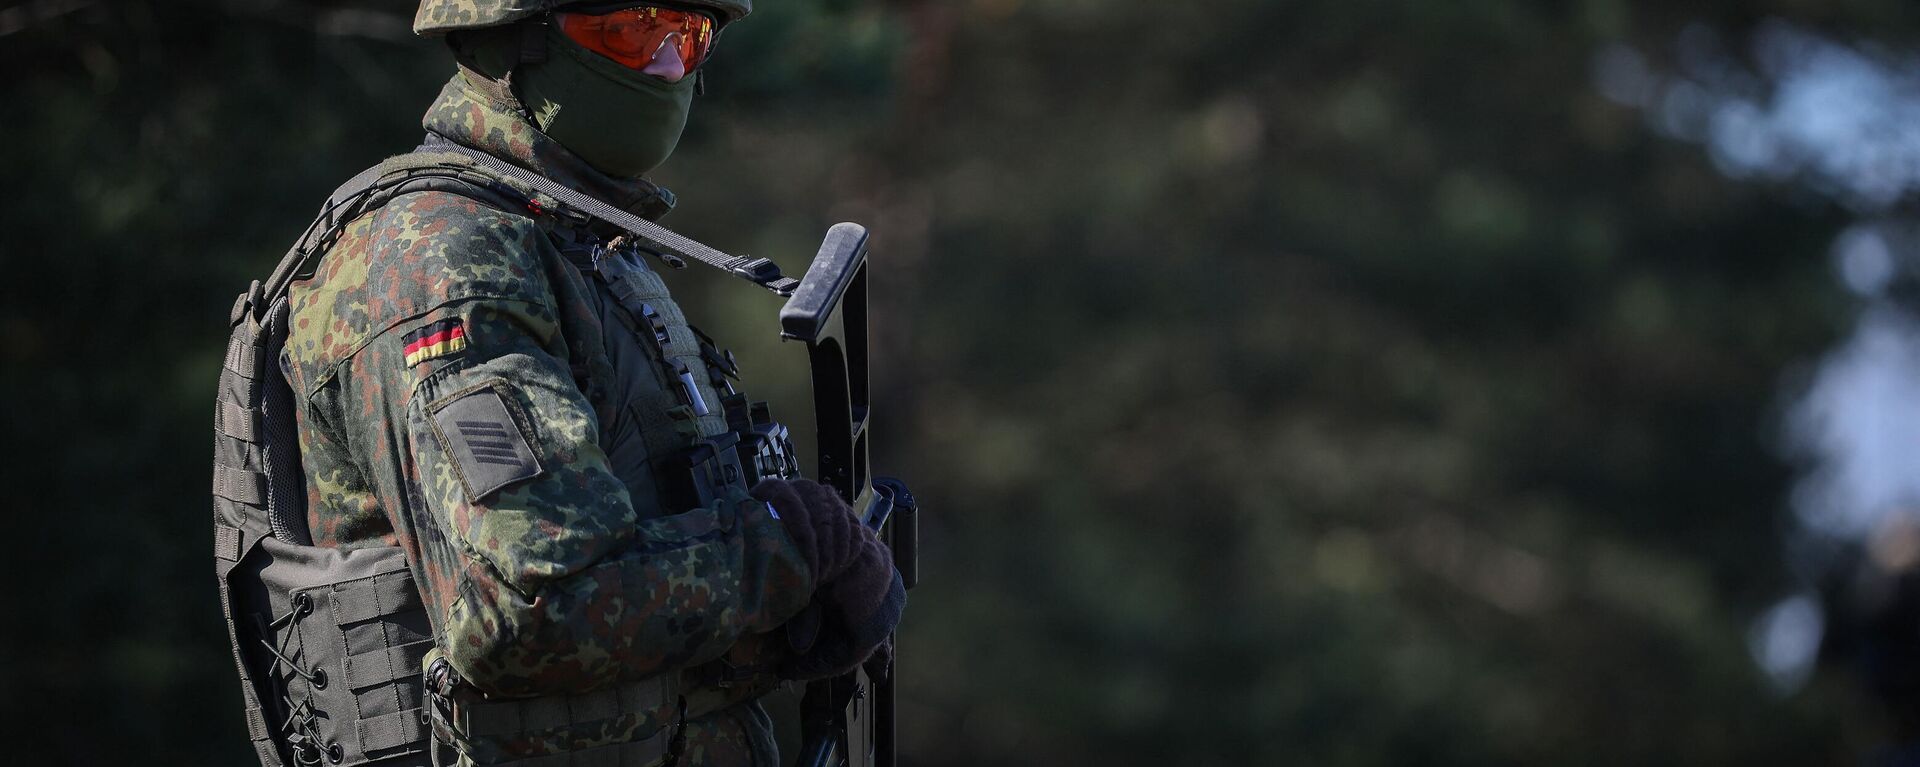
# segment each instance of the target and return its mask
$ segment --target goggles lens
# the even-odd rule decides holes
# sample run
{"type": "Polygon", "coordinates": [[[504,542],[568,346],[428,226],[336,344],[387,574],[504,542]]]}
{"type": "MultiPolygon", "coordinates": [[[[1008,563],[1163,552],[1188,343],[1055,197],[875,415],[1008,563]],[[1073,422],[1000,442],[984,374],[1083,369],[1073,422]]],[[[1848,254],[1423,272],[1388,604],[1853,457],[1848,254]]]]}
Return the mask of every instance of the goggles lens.
{"type": "Polygon", "coordinates": [[[703,13],[648,6],[642,6],[601,14],[555,13],[562,33],[581,46],[633,69],[644,69],[669,45],[675,46],[686,70],[690,72],[701,64],[708,55],[713,39],[713,20],[703,13]]]}

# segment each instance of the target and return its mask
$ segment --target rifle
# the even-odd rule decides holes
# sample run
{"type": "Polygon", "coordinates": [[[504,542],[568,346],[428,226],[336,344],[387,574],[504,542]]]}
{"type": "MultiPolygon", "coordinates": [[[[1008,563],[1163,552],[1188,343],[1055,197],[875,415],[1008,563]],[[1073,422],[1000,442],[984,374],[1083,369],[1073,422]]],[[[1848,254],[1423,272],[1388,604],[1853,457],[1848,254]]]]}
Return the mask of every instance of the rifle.
{"type": "MultiPolygon", "coordinates": [[[[868,335],[867,231],[855,223],[833,225],[803,278],[779,313],[783,339],[805,342],[809,354],[818,437],[817,481],[834,489],[890,548],[906,589],[917,585],[918,506],[902,482],[889,478],[871,478],[868,433],[870,402],[868,335]]],[[[894,673],[875,681],[862,667],[842,676],[808,683],[801,699],[801,745],[795,767],[894,767],[896,759],[894,673]]]]}

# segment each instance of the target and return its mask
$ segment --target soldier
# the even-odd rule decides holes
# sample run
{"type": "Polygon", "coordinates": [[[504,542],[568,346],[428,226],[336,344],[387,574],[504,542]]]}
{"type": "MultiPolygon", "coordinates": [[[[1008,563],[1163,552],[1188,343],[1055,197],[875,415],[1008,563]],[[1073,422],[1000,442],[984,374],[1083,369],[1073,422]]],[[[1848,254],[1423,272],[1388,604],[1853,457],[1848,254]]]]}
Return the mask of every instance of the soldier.
{"type": "MultiPolygon", "coordinates": [[[[810,678],[849,669],[871,656],[897,621],[905,598],[885,548],[832,491],[807,481],[704,481],[693,465],[730,426],[719,404],[735,398],[712,348],[692,328],[658,276],[603,223],[548,215],[536,197],[432,190],[403,193],[345,225],[315,267],[291,283],[283,370],[294,395],[313,543],[338,550],[390,545],[404,551],[433,632],[427,684],[440,702],[435,734],[466,763],[510,764],[536,755],[588,763],[776,764],[771,722],[756,699],[781,678],[810,678]],[[588,692],[630,707],[631,689],[669,693],[665,708],[624,716],[583,713],[588,692]],[[817,640],[795,648],[782,627],[812,603],[828,616],[817,640]],[[526,701],[511,718],[447,713],[465,704],[526,701]]],[[[673,197],[642,178],[674,150],[707,59],[723,27],[748,15],[751,0],[692,0],[669,4],[425,0],[414,22],[417,34],[445,37],[460,67],[424,117],[429,142],[387,165],[479,169],[469,155],[474,149],[650,219],[671,208],[673,197]]]]}

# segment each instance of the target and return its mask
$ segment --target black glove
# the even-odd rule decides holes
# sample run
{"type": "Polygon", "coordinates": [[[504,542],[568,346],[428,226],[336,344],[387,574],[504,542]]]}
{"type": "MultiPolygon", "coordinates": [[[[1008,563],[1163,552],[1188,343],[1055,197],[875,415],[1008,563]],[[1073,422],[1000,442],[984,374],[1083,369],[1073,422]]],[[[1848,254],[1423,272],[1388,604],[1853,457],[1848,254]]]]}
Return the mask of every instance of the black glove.
{"type": "Polygon", "coordinates": [[[850,507],[830,488],[808,480],[766,479],[750,490],[753,497],[769,504],[800,551],[814,577],[816,591],[837,580],[868,543],[881,548],[877,540],[854,515],[850,507]]]}
{"type": "Polygon", "coordinates": [[[888,576],[878,597],[852,601],[836,596],[834,588],[816,592],[815,600],[799,618],[789,624],[789,644],[793,653],[777,672],[784,678],[810,680],[842,675],[865,663],[871,675],[879,679],[891,666],[891,634],[904,609],[905,589],[899,576],[889,564],[886,569],[888,576]]]}
{"type": "Polygon", "coordinates": [[[816,575],[816,590],[810,607],[788,626],[788,637],[795,655],[781,672],[787,678],[810,679],[843,674],[868,659],[889,636],[904,610],[905,590],[888,549],[853,514],[851,508],[831,489],[810,481],[766,480],[753,487],[753,496],[771,504],[816,575]]]}
{"type": "Polygon", "coordinates": [[[894,656],[894,640],[890,634],[885,640],[880,643],[862,665],[868,676],[875,684],[884,684],[891,678],[894,656]]]}

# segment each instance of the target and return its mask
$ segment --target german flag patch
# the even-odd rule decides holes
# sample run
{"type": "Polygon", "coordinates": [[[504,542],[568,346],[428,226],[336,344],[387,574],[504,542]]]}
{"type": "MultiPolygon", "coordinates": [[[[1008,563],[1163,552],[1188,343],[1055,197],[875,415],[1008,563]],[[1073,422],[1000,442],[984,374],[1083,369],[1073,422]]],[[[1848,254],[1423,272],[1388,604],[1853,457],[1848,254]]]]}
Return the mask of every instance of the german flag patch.
{"type": "Polygon", "coordinates": [[[454,318],[434,322],[406,334],[403,338],[406,365],[410,367],[425,361],[454,354],[466,348],[466,338],[462,320],[454,318]]]}

